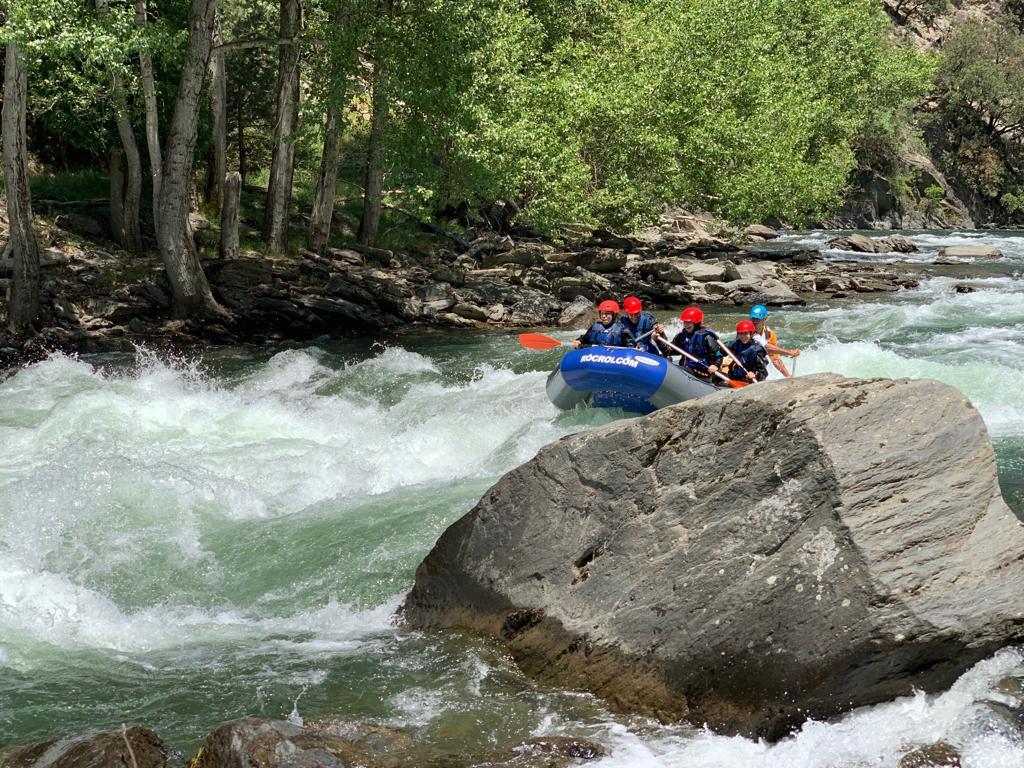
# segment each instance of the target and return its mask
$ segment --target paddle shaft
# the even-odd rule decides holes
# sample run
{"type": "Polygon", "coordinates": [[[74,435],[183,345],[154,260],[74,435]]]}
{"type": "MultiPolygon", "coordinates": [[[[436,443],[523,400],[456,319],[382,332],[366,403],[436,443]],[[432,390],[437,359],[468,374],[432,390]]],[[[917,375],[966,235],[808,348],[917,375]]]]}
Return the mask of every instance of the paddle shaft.
{"type": "MultiPolygon", "coordinates": [[[[695,357],[691,355],[662,337],[656,337],[654,338],[679,354],[683,357],[706,368],[708,367],[695,357]]],[[[715,371],[713,375],[714,375],[731,385],[731,380],[719,371],[715,371]]]]}
{"type": "Polygon", "coordinates": [[[732,361],[734,363],[742,370],[747,373],[749,372],[739,361],[734,355],[731,350],[716,337],[716,342],[718,345],[732,361]]]}

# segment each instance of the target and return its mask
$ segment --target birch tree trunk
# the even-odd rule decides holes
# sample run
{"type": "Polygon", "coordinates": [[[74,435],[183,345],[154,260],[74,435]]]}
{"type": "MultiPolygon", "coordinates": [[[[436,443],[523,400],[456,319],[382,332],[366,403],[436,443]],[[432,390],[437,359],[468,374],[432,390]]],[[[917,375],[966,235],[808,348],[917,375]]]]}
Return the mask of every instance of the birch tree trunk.
{"type": "Polygon", "coordinates": [[[223,187],[223,196],[220,214],[220,230],[221,234],[220,247],[220,256],[224,259],[236,259],[240,257],[239,236],[239,215],[241,186],[242,180],[238,171],[227,174],[223,187]]]}
{"type": "MultiPolygon", "coordinates": [[[[294,139],[298,122],[299,86],[299,48],[297,42],[280,44],[274,143],[262,236],[272,253],[282,253],[286,250],[288,218],[291,199],[295,148],[294,139]]],[[[280,40],[294,40],[300,31],[302,10],[301,0],[281,0],[280,29],[280,40]]]]}
{"type": "Polygon", "coordinates": [[[212,47],[213,31],[217,0],[192,0],[190,9],[188,49],[179,84],[165,149],[157,214],[157,237],[159,248],[173,291],[173,312],[179,318],[225,317],[227,312],[216,303],[201,267],[188,220],[191,204],[193,157],[196,143],[202,86],[212,47]]]}
{"type": "MultiPolygon", "coordinates": [[[[162,158],[159,134],[159,115],[152,61],[150,54],[144,50],[139,53],[140,70],[145,106],[145,118],[147,149],[149,156],[152,187],[153,220],[155,230],[159,225],[159,204],[162,182],[162,158]]],[[[138,29],[143,30],[147,27],[147,0],[135,0],[135,24],[138,29]]]]}
{"type": "Polygon", "coordinates": [[[213,162],[210,171],[210,181],[205,191],[206,202],[219,208],[222,200],[222,190],[227,170],[227,93],[225,55],[223,51],[216,48],[222,43],[219,14],[215,22],[213,42],[214,49],[211,55],[210,72],[210,106],[213,162]]]}
{"type": "Polygon", "coordinates": [[[379,63],[375,65],[372,89],[372,112],[365,173],[363,213],[358,237],[361,244],[372,245],[375,241],[379,230],[382,202],[383,174],[383,143],[385,123],[388,110],[385,81],[386,77],[382,67],[379,63]]]}
{"type": "Polygon", "coordinates": [[[329,107],[326,120],[322,158],[309,229],[308,248],[316,253],[322,254],[329,241],[334,207],[340,151],[340,133],[341,109],[335,103],[329,107]]]}
{"type": "Polygon", "coordinates": [[[22,334],[30,331],[40,315],[40,270],[38,246],[34,230],[26,144],[27,71],[16,43],[8,42],[6,46],[2,119],[2,149],[9,229],[9,245],[13,253],[13,271],[8,309],[8,326],[13,333],[22,334]]]}

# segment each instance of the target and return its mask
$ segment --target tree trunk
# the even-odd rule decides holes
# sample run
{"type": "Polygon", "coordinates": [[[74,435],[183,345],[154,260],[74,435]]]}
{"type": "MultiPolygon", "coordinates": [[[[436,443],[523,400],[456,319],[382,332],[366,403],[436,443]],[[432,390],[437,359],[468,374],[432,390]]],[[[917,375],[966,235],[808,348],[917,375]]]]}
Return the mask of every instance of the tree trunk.
{"type": "MultiPolygon", "coordinates": [[[[291,199],[295,148],[294,140],[298,122],[299,82],[299,49],[296,42],[280,44],[274,144],[262,234],[272,253],[282,253],[286,250],[288,218],[291,199]]],[[[285,41],[295,38],[300,30],[302,10],[300,0],[281,0],[280,25],[280,38],[285,41]]]]}
{"type": "Polygon", "coordinates": [[[239,236],[239,219],[240,197],[242,180],[240,173],[236,172],[227,173],[223,186],[223,195],[220,214],[220,229],[221,233],[220,248],[220,256],[224,259],[236,259],[240,257],[239,236]]]}
{"type": "Polygon", "coordinates": [[[110,165],[109,169],[110,183],[110,218],[112,234],[115,241],[121,243],[125,239],[124,218],[125,175],[123,151],[118,150],[112,150],[110,154],[110,165]]]}
{"type": "Polygon", "coordinates": [[[211,183],[206,186],[205,195],[207,203],[219,207],[222,199],[222,189],[227,171],[227,95],[225,57],[224,52],[215,48],[222,43],[219,16],[215,22],[213,45],[214,49],[211,55],[210,74],[210,98],[212,157],[213,161],[210,175],[211,183]]]}
{"type": "Polygon", "coordinates": [[[371,128],[368,145],[365,174],[363,214],[359,232],[359,242],[371,246],[375,241],[378,233],[381,214],[383,179],[383,137],[388,108],[385,83],[386,77],[382,67],[378,62],[375,66],[373,82],[371,128]]]}
{"type": "Polygon", "coordinates": [[[236,112],[237,118],[237,140],[239,160],[239,173],[244,187],[247,174],[247,160],[245,148],[243,100],[243,94],[239,92],[236,112]]]}
{"type": "Polygon", "coordinates": [[[337,176],[340,154],[340,134],[341,108],[333,103],[329,108],[326,121],[322,159],[310,224],[308,240],[308,248],[317,254],[322,254],[329,241],[336,192],[337,176]]]}
{"type": "MultiPolygon", "coordinates": [[[[144,94],[146,135],[150,166],[152,186],[152,197],[154,228],[158,228],[160,217],[159,204],[162,182],[162,157],[159,134],[159,115],[151,54],[144,50],[139,55],[141,80],[144,94]]],[[[136,11],[135,22],[137,29],[144,29],[147,25],[147,0],[136,0],[135,5],[136,11]]]]}
{"type": "MultiPolygon", "coordinates": [[[[111,97],[114,108],[115,119],[124,154],[127,175],[120,202],[120,209],[121,218],[117,227],[111,222],[116,241],[123,247],[135,253],[142,253],[142,241],[140,225],[140,218],[142,183],[142,174],[141,161],[135,134],[129,118],[125,93],[116,72],[110,72],[111,97]]],[[[95,0],[95,6],[100,15],[107,13],[109,8],[107,0],[95,0]]],[[[115,207],[112,200],[112,214],[115,207]]]]}
{"type": "Polygon", "coordinates": [[[16,44],[8,42],[6,47],[2,120],[2,148],[10,243],[13,254],[13,271],[8,309],[8,326],[13,333],[22,334],[31,330],[40,313],[40,270],[38,246],[34,230],[26,144],[27,71],[16,44]]]}
{"type": "Polygon", "coordinates": [[[179,84],[164,155],[156,226],[159,249],[173,290],[173,312],[178,317],[223,317],[227,314],[214,300],[197,255],[188,220],[191,204],[193,165],[203,82],[211,51],[217,0],[192,0],[189,21],[188,49],[179,84]]]}

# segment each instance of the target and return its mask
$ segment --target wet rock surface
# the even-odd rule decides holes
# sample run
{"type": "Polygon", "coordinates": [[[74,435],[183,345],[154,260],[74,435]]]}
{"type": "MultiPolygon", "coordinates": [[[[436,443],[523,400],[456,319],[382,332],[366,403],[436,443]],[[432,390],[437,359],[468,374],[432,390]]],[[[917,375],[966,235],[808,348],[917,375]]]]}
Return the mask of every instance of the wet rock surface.
{"type": "Polygon", "coordinates": [[[999,496],[994,453],[979,414],[957,390],[933,381],[852,380],[830,375],[816,375],[717,394],[643,418],[564,438],[500,480],[471,512],[448,529],[421,565],[401,613],[408,624],[425,629],[470,629],[503,642],[524,672],[549,685],[590,689],[619,709],[708,725],[721,732],[778,738],[809,717],[823,718],[919,690],[940,691],[981,658],[1024,637],[1023,527],[999,496]]]}
{"type": "Polygon", "coordinates": [[[0,768],[166,768],[173,756],[153,730],[137,726],[129,728],[52,740],[33,745],[0,750],[0,768]]]}

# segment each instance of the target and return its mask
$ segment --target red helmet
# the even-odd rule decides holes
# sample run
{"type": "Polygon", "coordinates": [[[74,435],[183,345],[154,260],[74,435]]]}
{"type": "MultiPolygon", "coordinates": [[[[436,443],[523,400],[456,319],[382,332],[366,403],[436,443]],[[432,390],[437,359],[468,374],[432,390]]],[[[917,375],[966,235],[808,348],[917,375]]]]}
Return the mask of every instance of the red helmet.
{"type": "Polygon", "coordinates": [[[754,333],[756,329],[755,325],[752,321],[748,320],[743,320],[737,324],[736,329],[737,333],[754,333]]]}
{"type": "Polygon", "coordinates": [[[642,311],[642,303],[637,297],[629,296],[623,302],[624,309],[627,314],[638,313],[642,311]]]}
{"type": "Polygon", "coordinates": [[[598,312],[610,312],[614,314],[618,314],[620,310],[618,303],[612,300],[604,300],[598,306],[598,312]]]}
{"type": "Polygon", "coordinates": [[[688,307],[681,312],[680,319],[684,322],[692,322],[698,324],[703,322],[704,316],[702,311],[696,307],[688,307]]]}

